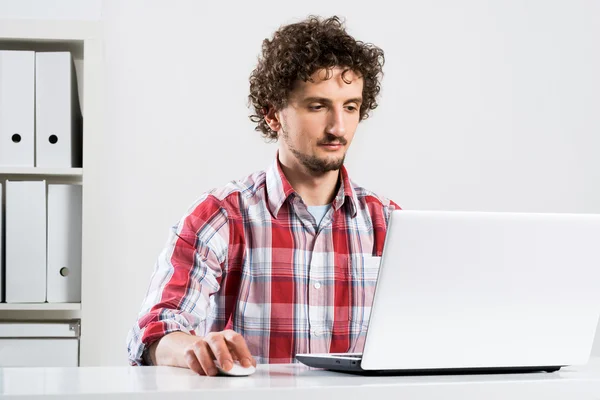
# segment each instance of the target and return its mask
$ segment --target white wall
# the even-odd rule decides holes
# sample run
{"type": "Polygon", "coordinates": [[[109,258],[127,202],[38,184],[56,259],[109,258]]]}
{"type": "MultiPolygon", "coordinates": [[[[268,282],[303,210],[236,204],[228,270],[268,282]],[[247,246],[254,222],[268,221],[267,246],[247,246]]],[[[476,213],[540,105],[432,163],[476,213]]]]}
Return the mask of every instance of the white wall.
{"type": "Polygon", "coordinates": [[[280,25],[313,14],[346,16],[350,34],[384,48],[387,60],[380,108],[360,127],[347,164],[355,181],[390,197],[407,209],[429,209],[600,213],[600,134],[600,58],[594,38],[600,37],[600,3],[591,0],[559,1],[530,0],[482,1],[478,0],[432,1],[364,1],[244,2],[178,2],[104,0],[107,119],[93,162],[105,169],[104,180],[96,187],[94,240],[98,243],[93,265],[86,265],[87,299],[103,298],[102,302],[86,302],[83,311],[86,321],[82,351],[82,365],[122,364],[126,362],[125,336],[136,316],[156,259],[170,227],[203,191],[267,166],[274,156],[275,145],[264,143],[247,118],[248,79],[263,40],[280,25]]]}
{"type": "Polygon", "coordinates": [[[4,0],[0,0],[0,18],[11,19],[29,19],[52,20],[101,20],[102,0],[4,0]]]}

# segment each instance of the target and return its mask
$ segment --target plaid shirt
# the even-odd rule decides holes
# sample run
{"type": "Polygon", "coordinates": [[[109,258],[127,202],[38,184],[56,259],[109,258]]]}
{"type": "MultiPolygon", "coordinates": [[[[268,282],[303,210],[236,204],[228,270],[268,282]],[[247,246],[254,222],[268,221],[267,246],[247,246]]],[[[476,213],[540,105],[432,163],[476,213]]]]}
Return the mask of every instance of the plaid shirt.
{"type": "Polygon", "coordinates": [[[172,230],[166,247],[159,256],[139,317],[128,335],[129,360],[132,365],[144,365],[142,355],[145,348],[170,332],[181,331],[200,336],[213,331],[232,329],[244,337],[251,353],[259,363],[295,363],[295,353],[362,352],[389,215],[398,205],[351,183],[345,168],[341,168],[341,186],[319,228],[304,202],[288,182],[276,158],[270,168],[204,194],[172,230]]]}

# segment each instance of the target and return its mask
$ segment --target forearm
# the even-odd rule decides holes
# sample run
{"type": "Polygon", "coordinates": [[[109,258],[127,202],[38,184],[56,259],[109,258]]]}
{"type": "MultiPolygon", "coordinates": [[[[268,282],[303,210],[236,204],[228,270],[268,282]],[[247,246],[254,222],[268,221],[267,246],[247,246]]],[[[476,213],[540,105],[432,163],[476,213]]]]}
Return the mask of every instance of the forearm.
{"type": "Polygon", "coordinates": [[[198,337],[184,332],[173,332],[166,335],[151,345],[149,349],[149,355],[153,365],[157,365],[172,366],[185,368],[189,367],[185,358],[185,351],[193,343],[198,340],[198,337]]]}
{"type": "MultiPolygon", "coordinates": [[[[127,345],[130,365],[169,365],[176,366],[185,365],[181,351],[189,343],[199,339],[194,333],[203,333],[210,306],[210,296],[220,291],[220,280],[227,250],[222,244],[227,242],[227,224],[219,224],[219,235],[214,235],[215,229],[205,221],[198,219],[195,213],[190,213],[173,229],[168,242],[158,258],[151,281],[136,322],[128,334],[127,345]],[[219,255],[215,253],[212,245],[197,238],[203,229],[209,230],[213,239],[218,241],[219,255]]],[[[202,201],[195,211],[201,214],[220,215],[218,205],[202,201]]]]}

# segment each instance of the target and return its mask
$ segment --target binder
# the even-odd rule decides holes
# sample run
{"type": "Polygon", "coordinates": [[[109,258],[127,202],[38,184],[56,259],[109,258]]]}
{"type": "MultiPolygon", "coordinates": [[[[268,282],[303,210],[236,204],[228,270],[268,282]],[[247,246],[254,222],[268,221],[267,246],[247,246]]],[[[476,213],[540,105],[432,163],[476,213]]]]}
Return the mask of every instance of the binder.
{"type": "Polygon", "coordinates": [[[80,321],[76,320],[47,322],[35,321],[30,322],[20,321],[8,321],[0,322],[0,363],[0,367],[78,367],[78,354],[80,331],[80,321]]]}
{"type": "Polygon", "coordinates": [[[57,321],[0,321],[0,338],[12,338],[16,337],[21,338],[79,338],[79,320],[59,320],[57,321]]]}
{"type": "Polygon", "coordinates": [[[3,202],[3,186],[0,182],[0,303],[4,301],[4,273],[5,275],[4,266],[4,259],[3,255],[4,243],[4,224],[3,215],[4,211],[3,202]]]}
{"type": "Polygon", "coordinates": [[[47,299],[48,303],[81,302],[82,220],[82,186],[69,184],[48,184],[48,202],[47,213],[48,221],[47,262],[47,299]]]}
{"type": "Polygon", "coordinates": [[[5,248],[6,257],[5,272],[5,297],[7,303],[33,303],[46,302],[46,181],[6,181],[6,235],[5,248]]]}
{"type": "Polygon", "coordinates": [[[35,51],[8,51],[0,51],[0,166],[21,167],[34,167],[34,121],[35,115],[34,111],[35,81],[35,51]]]}
{"type": "Polygon", "coordinates": [[[35,166],[45,168],[69,168],[82,166],[82,121],[78,98],[76,79],[72,57],[69,52],[36,52],[35,57],[35,88],[36,126],[35,133],[36,149],[35,166]]]}
{"type": "MultiPolygon", "coordinates": [[[[78,360],[79,344],[77,339],[50,338],[48,339],[37,339],[0,338],[0,353],[3,355],[0,358],[0,368],[13,367],[75,367],[79,366],[78,360]]],[[[37,382],[32,382],[32,384],[40,384],[37,382]]]]}

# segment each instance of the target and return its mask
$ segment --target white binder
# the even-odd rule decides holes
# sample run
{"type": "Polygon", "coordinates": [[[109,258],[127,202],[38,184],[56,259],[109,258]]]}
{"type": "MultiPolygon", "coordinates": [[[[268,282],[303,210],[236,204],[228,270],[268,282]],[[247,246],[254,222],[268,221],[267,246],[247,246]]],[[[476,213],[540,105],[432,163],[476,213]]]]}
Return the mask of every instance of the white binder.
{"type": "MultiPolygon", "coordinates": [[[[79,344],[77,339],[66,339],[60,338],[52,339],[38,339],[0,338],[0,364],[0,368],[13,367],[78,367],[78,362],[79,344]]],[[[39,382],[32,382],[32,384],[39,384],[39,382]]]]}
{"type": "Polygon", "coordinates": [[[6,234],[5,295],[7,303],[33,303],[46,302],[46,181],[6,181],[6,234]]]}
{"type": "Polygon", "coordinates": [[[82,220],[82,186],[66,184],[48,184],[48,206],[47,211],[48,215],[47,276],[47,301],[50,303],[81,302],[82,220]]]}
{"type": "Polygon", "coordinates": [[[79,338],[79,320],[71,320],[65,321],[60,320],[56,321],[0,321],[0,338],[79,338]]]}
{"type": "Polygon", "coordinates": [[[78,319],[69,321],[38,322],[34,321],[30,322],[21,321],[15,322],[0,322],[0,367],[78,367],[79,339],[80,324],[78,319]]]}
{"type": "Polygon", "coordinates": [[[34,121],[35,115],[34,111],[35,81],[35,53],[31,51],[0,51],[0,166],[23,167],[34,167],[34,121]]]}
{"type": "Polygon", "coordinates": [[[36,108],[36,157],[35,166],[45,168],[69,168],[82,166],[82,123],[77,91],[76,75],[70,52],[37,52],[35,56],[36,62],[35,78],[36,108]]]}
{"type": "Polygon", "coordinates": [[[4,236],[3,213],[3,187],[1,182],[0,185],[0,303],[4,301],[4,295],[3,291],[4,283],[3,285],[4,268],[4,264],[2,255],[3,253],[4,236]]]}

